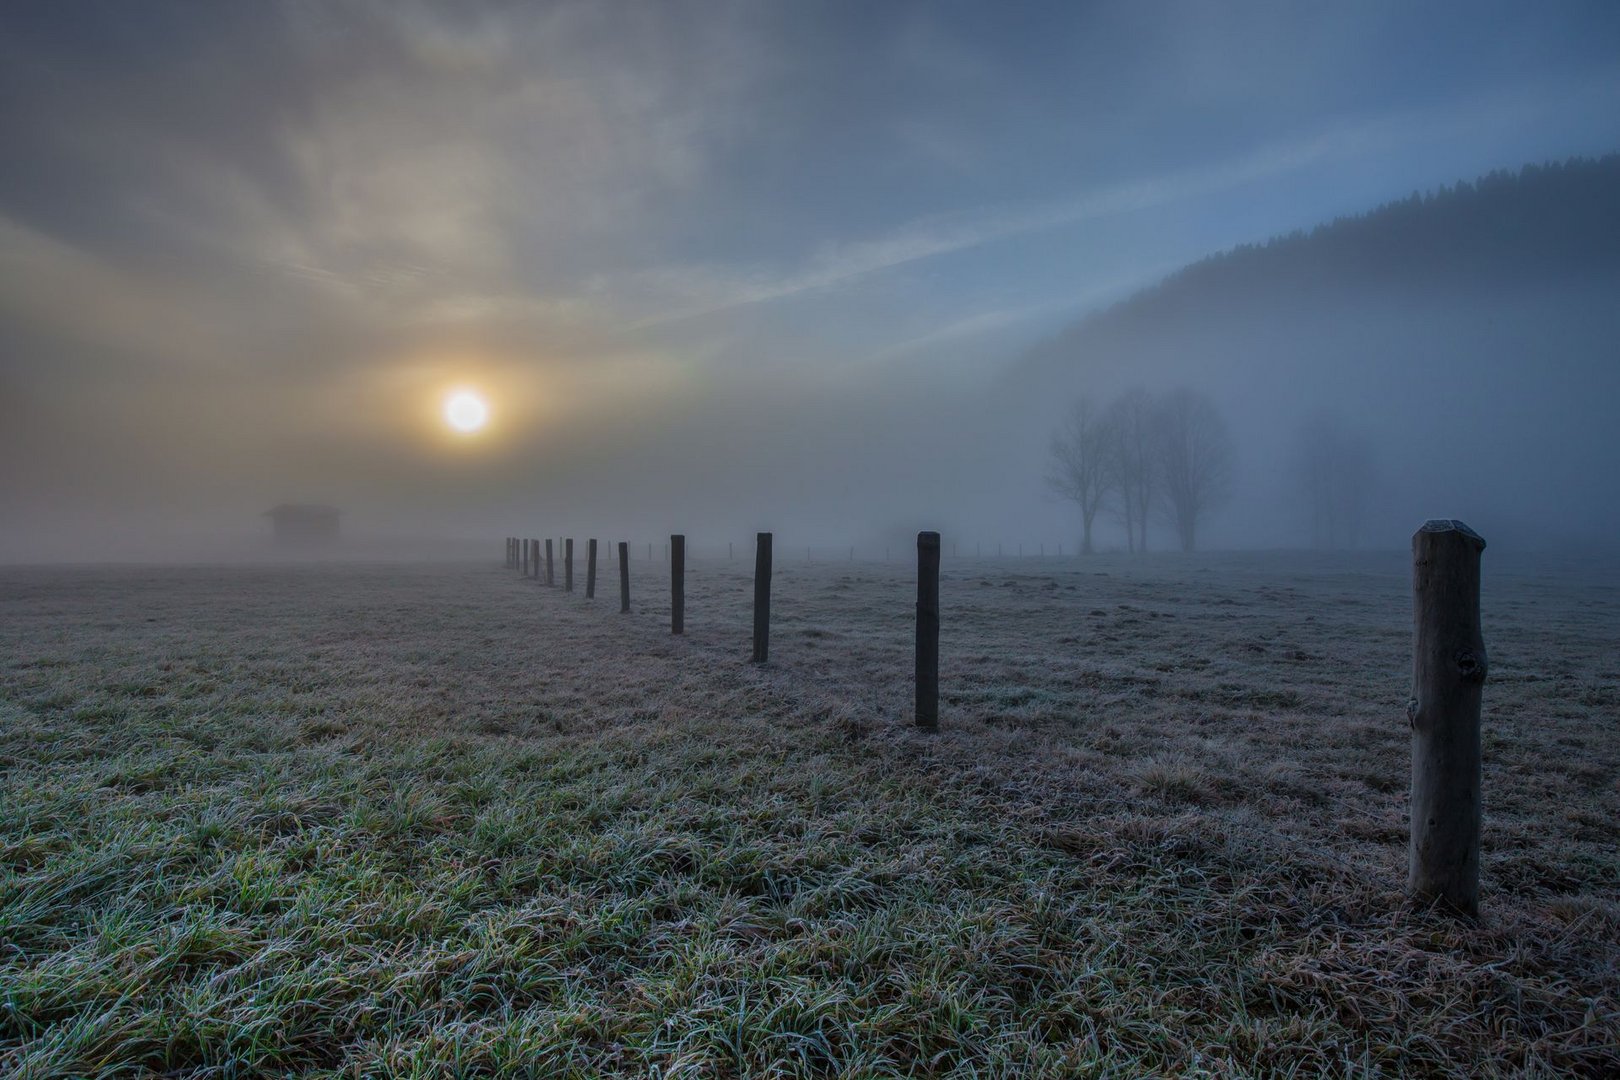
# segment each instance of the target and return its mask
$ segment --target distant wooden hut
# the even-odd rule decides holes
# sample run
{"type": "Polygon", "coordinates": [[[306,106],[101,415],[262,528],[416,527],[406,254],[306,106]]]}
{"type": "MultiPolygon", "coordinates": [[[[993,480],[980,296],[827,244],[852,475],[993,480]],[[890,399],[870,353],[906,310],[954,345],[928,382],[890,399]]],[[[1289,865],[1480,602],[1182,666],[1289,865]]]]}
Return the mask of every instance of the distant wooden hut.
{"type": "Polygon", "coordinates": [[[310,504],[281,504],[264,513],[271,519],[274,538],[278,545],[291,546],[316,546],[334,543],[338,539],[340,511],[334,507],[310,504]]]}

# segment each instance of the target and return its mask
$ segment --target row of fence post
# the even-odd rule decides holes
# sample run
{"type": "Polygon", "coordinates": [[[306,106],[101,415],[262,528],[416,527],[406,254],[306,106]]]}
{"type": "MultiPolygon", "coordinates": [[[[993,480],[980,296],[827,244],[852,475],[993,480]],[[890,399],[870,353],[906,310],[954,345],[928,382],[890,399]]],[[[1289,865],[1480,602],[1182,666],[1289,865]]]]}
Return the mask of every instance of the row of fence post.
{"type": "MultiPolygon", "coordinates": [[[[555,585],[554,548],[553,538],[540,539],[518,538],[507,538],[506,559],[507,568],[518,570],[525,577],[532,577],[550,586],[555,585]]],[[[630,612],[629,599],[628,542],[619,542],[618,549],[621,596],[621,612],[630,612]]],[[[593,599],[595,595],[598,563],[598,539],[592,538],[587,541],[586,599],[593,599]]],[[[573,592],[573,565],[574,543],[573,538],[564,538],[562,542],[564,591],[573,592]]]]}
{"type": "MultiPolygon", "coordinates": [[[[1024,544],[1017,545],[1017,557],[1025,559],[1046,557],[1046,544],[1037,544],[1037,554],[1026,553],[1024,544]]],[[[855,545],[835,550],[843,551],[846,561],[855,561],[858,549],[855,545]]],[[[735,561],[735,542],[727,541],[727,560],[735,561]]],[[[981,544],[975,544],[971,558],[984,558],[981,544]]],[[[518,562],[511,565],[521,565],[524,555],[522,548],[517,546],[514,550],[518,562]]],[[[807,561],[816,561],[814,555],[815,547],[805,547],[807,561]]],[[[652,561],[654,557],[654,543],[648,542],[647,547],[647,560],[652,561]]],[[[882,560],[892,562],[892,548],[885,547],[882,560]]],[[[1004,545],[998,542],[995,546],[995,558],[1002,558],[1004,545]]],[[[1056,556],[1065,555],[1065,546],[1060,542],[1055,545],[1056,556]]],[[[670,547],[666,543],[663,547],[662,558],[667,562],[670,557],[670,547]]],[[[954,543],[948,553],[954,559],[960,555],[954,543]]],[[[623,557],[628,558],[628,542],[624,542],[625,550],[623,557]]],[[[520,544],[524,541],[515,541],[520,544]]]]}
{"type": "MultiPolygon", "coordinates": [[[[1486,541],[1460,520],[1430,520],[1417,531],[1412,540],[1414,614],[1413,689],[1407,712],[1411,733],[1410,824],[1407,891],[1420,903],[1441,906],[1468,916],[1478,916],[1482,794],[1481,711],[1487,660],[1480,619],[1480,562],[1486,541]]],[[[940,534],[926,531],[918,533],[914,717],[917,728],[938,730],[940,534]]],[[[752,663],[768,662],[773,534],[762,532],[756,536],[752,663]]],[[[686,536],[674,533],[667,546],[671,572],[671,634],[684,633],[686,536]]],[[[507,539],[506,565],[539,577],[539,540],[507,539]]],[[[629,612],[628,542],[618,543],[621,612],[629,612]]],[[[597,541],[588,544],[587,598],[594,597],[597,541]]],[[[564,540],[565,588],[572,592],[572,539],[564,540]]],[[[545,541],[545,579],[552,583],[551,543],[545,541]]]]}
{"type": "MultiPolygon", "coordinates": [[[[917,726],[928,731],[938,730],[938,663],[940,538],[938,532],[920,532],[917,539],[918,563],[918,597],[916,610],[915,687],[914,715],[917,726]]],[[[756,536],[752,663],[768,662],[773,550],[773,534],[763,531],[756,536]]],[[[681,635],[685,628],[686,536],[672,533],[668,546],[671,575],[671,634],[681,635]]],[[[541,577],[540,540],[507,538],[507,567],[519,569],[524,577],[541,577]]],[[[630,613],[630,598],[628,541],[618,543],[621,613],[630,613]]],[[[594,599],[597,562],[597,539],[587,540],[586,599],[594,599]]],[[[565,592],[573,591],[573,538],[563,539],[565,592]]],[[[544,578],[548,585],[553,584],[552,539],[544,541],[544,578]]]]}

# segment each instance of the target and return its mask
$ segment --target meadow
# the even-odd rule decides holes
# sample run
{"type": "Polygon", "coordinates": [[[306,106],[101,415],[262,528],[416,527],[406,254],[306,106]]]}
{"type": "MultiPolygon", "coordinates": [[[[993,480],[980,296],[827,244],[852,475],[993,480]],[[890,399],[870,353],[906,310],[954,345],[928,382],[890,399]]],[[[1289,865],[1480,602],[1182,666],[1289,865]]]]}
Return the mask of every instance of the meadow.
{"type": "Polygon", "coordinates": [[[634,612],[619,615],[615,575],[604,573],[594,602],[481,562],[0,569],[0,1073],[8,1076],[967,1077],[1191,1075],[1620,1075],[1620,568],[1502,553],[1485,552],[1485,814],[1482,920],[1476,925],[1413,909],[1404,898],[1411,628],[1407,554],[1294,554],[944,560],[940,733],[909,727],[914,581],[906,561],[797,561],[778,551],[771,663],[748,664],[752,560],[697,559],[688,568],[686,635],[668,634],[668,566],[632,559],[634,612]]]}

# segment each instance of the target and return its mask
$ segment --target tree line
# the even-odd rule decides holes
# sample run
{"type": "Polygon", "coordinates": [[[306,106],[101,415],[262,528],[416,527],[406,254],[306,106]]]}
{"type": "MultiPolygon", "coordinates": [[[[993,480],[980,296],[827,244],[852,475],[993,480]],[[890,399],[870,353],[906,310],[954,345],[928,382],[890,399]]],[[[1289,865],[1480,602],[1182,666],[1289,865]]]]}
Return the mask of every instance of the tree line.
{"type": "Polygon", "coordinates": [[[1404,293],[1419,290],[1428,296],[1440,282],[1454,288],[1527,283],[1543,286],[1550,280],[1612,274],[1620,265],[1620,153],[1490,174],[1385,204],[1363,214],[1340,217],[1307,231],[1297,230],[1257,244],[1243,244],[1185,266],[1160,282],[1087,321],[1118,334],[1171,322],[1194,322],[1261,297],[1274,307],[1314,294],[1337,295],[1350,289],[1370,287],[1404,293]]]}
{"type": "MultiPolygon", "coordinates": [[[[1093,530],[1098,517],[1111,514],[1124,528],[1129,552],[1147,551],[1150,520],[1169,525],[1182,551],[1194,551],[1203,525],[1232,495],[1233,443],[1223,415],[1206,395],[1183,387],[1157,395],[1137,387],[1104,404],[1089,396],[1079,397],[1051,439],[1046,481],[1055,494],[1074,503],[1081,513],[1083,554],[1094,552],[1093,530]]],[[[1313,545],[1321,549],[1354,548],[1361,542],[1376,475],[1370,439],[1338,414],[1324,409],[1301,426],[1296,444],[1294,473],[1302,516],[1308,517],[1313,545]]]]}
{"type": "Polygon", "coordinates": [[[1136,387],[1103,406],[1092,397],[1082,396],[1052,438],[1047,483],[1059,495],[1076,503],[1082,520],[1082,554],[1094,551],[1093,530],[1099,514],[1112,513],[1125,529],[1129,551],[1147,551],[1150,520],[1157,518],[1170,526],[1183,551],[1195,551],[1201,523],[1230,496],[1233,461],[1232,440],[1224,418],[1208,396],[1183,387],[1158,395],[1136,387]]]}

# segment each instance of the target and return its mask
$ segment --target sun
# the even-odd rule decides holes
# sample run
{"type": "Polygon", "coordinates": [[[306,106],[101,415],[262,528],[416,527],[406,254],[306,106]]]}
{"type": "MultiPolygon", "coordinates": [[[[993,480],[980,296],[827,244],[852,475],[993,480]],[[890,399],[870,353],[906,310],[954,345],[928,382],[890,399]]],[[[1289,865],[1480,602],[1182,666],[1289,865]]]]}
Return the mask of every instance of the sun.
{"type": "Polygon", "coordinates": [[[458,432],[470,434],[482,428],[488,420],[489,410],[487,403],[478,395],[469,391],[459,391],[450,395],[446,400],[444,406],[444,416],[447,423],[458,432]]]}

